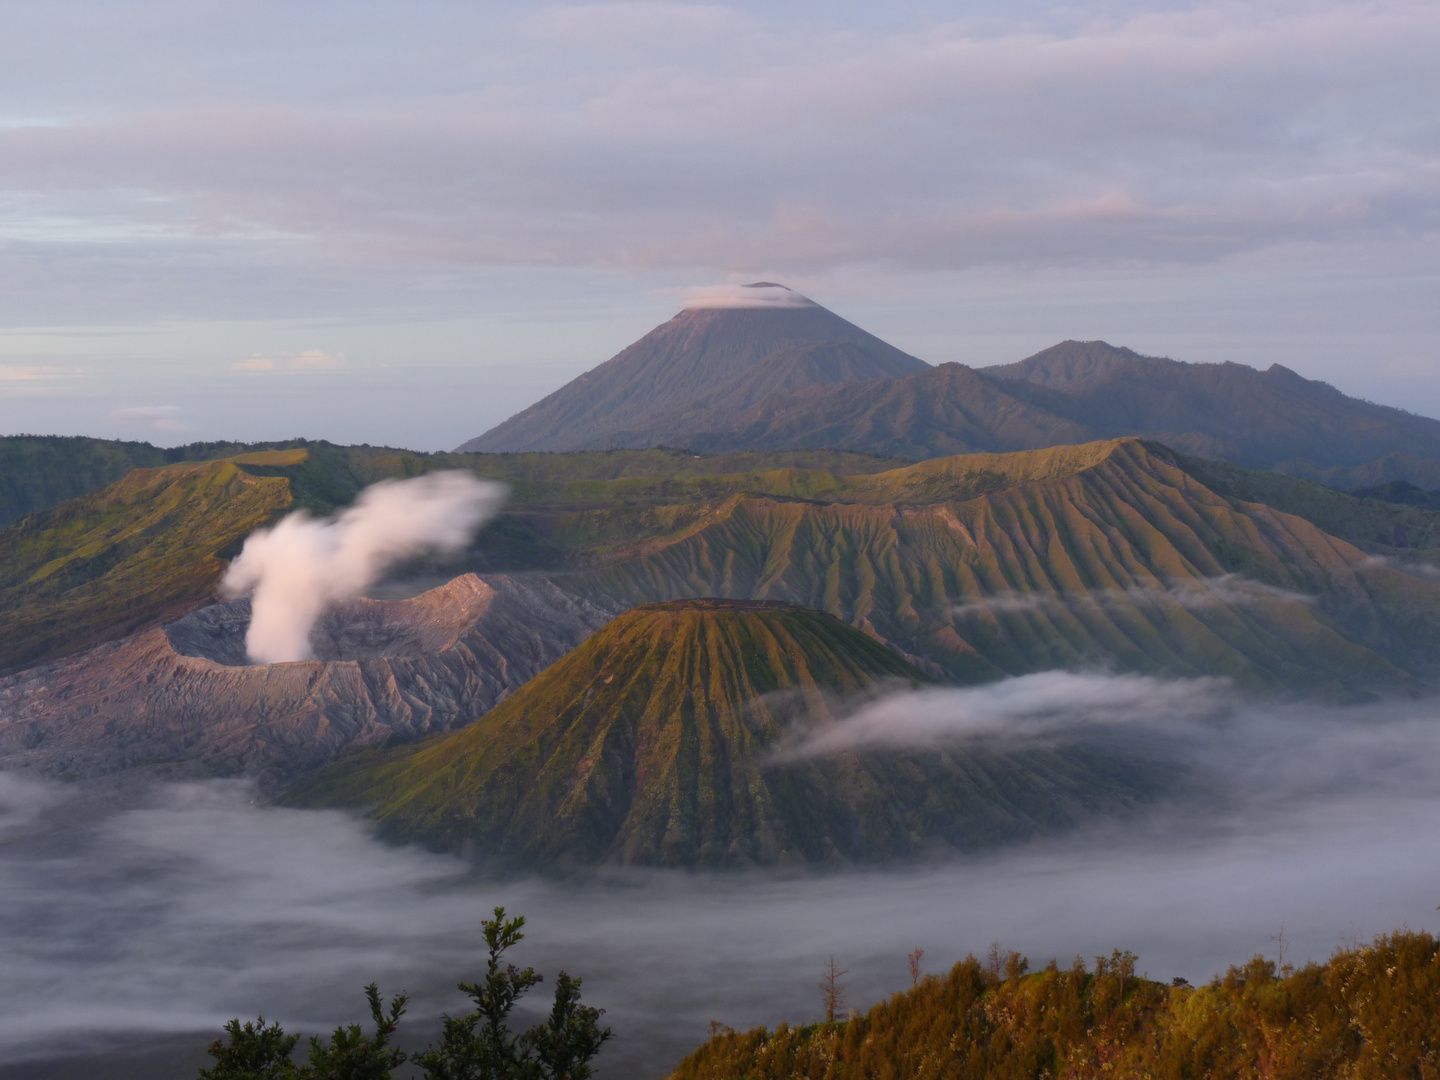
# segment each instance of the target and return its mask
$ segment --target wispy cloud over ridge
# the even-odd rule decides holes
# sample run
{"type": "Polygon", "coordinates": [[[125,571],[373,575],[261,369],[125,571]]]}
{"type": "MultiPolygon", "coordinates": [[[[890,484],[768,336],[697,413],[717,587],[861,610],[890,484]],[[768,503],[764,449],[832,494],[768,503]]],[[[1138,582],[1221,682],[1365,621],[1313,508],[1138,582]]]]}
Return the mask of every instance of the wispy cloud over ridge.
{"type": "Polygon", "coordinates": [[[50,380],[60,376],[60,370],[52,366],[32,366],[0,365],[0,382],[30,382],[50,380]]]}
{"type": "Polygon", "coordinates": [[[864,748],[916,748],[977,743],[1005,746],[1031,745],[1059,738],[1077,739],[1088,729],[1144,724],[1169,728],[1226,713],[1238,701],[1228,680],[1212,677],[1173,681],[1148,676],[1047,671],[968,688],[949,688],[901,692],[865,705],[839,721],[816,728],[776,756],[781,762],[864,748]]]}
{"type": "Polygon", "coordinates": [[[154,405],[127,406],[109,411],[108,418],[130,424],[134,424],[148,431],[163,435],[181,435],[193,433],[196,429],[194,425],[185,415],[185,410],[178,406],[166,404],[154,405]]]}
{"type": "Polygon", "coordinates": [[[963,619],[976,616],[994,616],[1062,610],[1076,605],[1157,604],[1172,603],[1191,611],[1275,603],[1313,604],[1315,596],[1277,587],[1232,573],[1223,575],[1182,580],[1167,586],[1136,585],[1121,589],[1099,589],[1068,593],[1002,591],[954,606],[951,610],[952,617],[963,619]]]}

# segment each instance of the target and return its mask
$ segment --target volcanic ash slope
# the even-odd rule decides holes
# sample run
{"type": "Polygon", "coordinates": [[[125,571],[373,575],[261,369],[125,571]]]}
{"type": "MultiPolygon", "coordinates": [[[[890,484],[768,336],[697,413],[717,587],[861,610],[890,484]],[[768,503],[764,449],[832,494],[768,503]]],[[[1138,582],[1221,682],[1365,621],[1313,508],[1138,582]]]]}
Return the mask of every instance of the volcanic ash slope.
{"type": "Polygon", "coordinates": [[[396,601],[356,600],[329,612],[312,637],[319,659],[267,665],[247,664],[242,643],[249,612],[246,602],[210,606],[174,623],[0,680],[0,765],[65,776],[99,775],[142,766],[168,766],[184,774],[246,774],[277,781],[324,763],[352,743],[378,743],[448,730],[469,722],[585,639],[609,614],[539,581],[468,574],[412,599],[396,601]]]}

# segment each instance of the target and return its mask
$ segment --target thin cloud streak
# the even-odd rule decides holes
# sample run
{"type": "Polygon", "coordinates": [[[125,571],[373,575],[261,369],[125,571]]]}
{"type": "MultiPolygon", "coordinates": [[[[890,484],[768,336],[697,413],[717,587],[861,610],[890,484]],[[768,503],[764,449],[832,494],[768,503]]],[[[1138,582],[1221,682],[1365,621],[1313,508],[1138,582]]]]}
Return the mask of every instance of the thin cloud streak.
{"type": "Polygon", "coordinates": [[[975,687],[920,690],[893,694],[865,705],[847,717],[810,732],[774,758],[784,762],[867,748],[926,748],[947,744],[984,743],[1009,747],[1081,737],[1087,729],[1148,725],[1164,731],[1231,713],[1237,701],[1229,680],[1209,677],[1176,681],[1134,674],[1114,675],[1050,671],[1007,679],[975,687]]]}
{"type": "MultiPolygon", "coordinates": [[[[1078,605],[1109,607],[1130,604],[1153,605],[1173,604],[1190,611],[1203,611],[1226,607],[1244,607],[1278,603],[1313,604],[1317,597],[1270,585],[1233,573],[1212,577],[1181,580],[1167,587],[1136,585],[1121,589],[1094,589],[1081,593],[1019,592],[1003,590],[981,598],[953,606],[950,610],[953,618],[961,619],[1063,611],[1078,605]]],[[[1413,572],[1410,566],[1377,559],[1367,561],[1413,572]]]]}

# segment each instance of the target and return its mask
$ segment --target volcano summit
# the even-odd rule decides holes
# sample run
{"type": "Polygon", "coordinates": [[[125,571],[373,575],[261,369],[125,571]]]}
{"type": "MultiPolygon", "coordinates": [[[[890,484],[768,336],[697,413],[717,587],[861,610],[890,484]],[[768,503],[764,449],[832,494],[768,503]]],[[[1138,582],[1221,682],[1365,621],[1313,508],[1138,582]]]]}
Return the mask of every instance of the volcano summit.
{"type": "Polygon", "coordinates": [[[870,381],[927,371],[930,367],[783,285],[762,281],[698,300],[615,356],[503,423],[459,448],[463,452],[571,451],[684,444],[695,431],[729,430],[740,415],[769,397],[809,386],[870,381]]]}

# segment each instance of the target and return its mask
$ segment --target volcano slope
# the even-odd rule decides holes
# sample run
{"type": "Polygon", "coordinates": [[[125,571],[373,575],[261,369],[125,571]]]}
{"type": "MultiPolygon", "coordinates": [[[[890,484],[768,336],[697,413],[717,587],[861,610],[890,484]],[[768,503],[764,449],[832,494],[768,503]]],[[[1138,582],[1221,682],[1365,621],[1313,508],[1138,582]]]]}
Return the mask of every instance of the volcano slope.
{"type": "Polygon", "coordinates": [[[409,739],[465,725],[585,639],[608,615],[540,581],[466,575],[413,598],[392,601],[354,600],[329,611],[312,637],[319,659],[276,664],[249,664],[243,648],[250,607],[243,601],[206,607],[169,625],[0,679],[0,760],[5,767],[71,778],[112,774],[139,767],[157,768],[172,776],[247,775],[272,784],[324,763],[350,745],[409,739]]]}
{"type": "Polygon", "coordinates": [[[766,299],[738,306],[684,310],[613,357],[498,426],[460,446],[460,451],[554,451],[680,445],[696,430],[726,429],[735,418],[764,398],[805,386],[862,382],[928,370],[929,366],[782,285],[758,283],[747,287],[766,299]]]}
{"type": "MultiPolygon", "coordinates": [[[[1185,459],[1156,444],[1126,439],[1049,450],[940,459],[884,473],[844,478],[821,499],[733,495],[667,518],[651,508],[603,510],[567,515],[549,526],[573,544],[585,536],[595,557],[590,568],[552,577],[559,585],[613,607],[700,595],[775,600],[822,609],[889,645],[936,675],[967,681],[1049,669],[1095,667],[1179,676],[1223,675],[1250,691],[1287,692],[1340,700],[1372,692],[1414,691],[1436,674],[1440,626],[1440,583],[1374,553],[1385,545],[1361,539],[1371,507],[1387,521],[1393,509],[1307,486],[1280,493],[1342,521],[1332,504],[1357,507],[1356,544],[1327,533],[1305,518],[1214,490],[1185,470],[1185,459]]],[[[1269,486],[1300,483],[1275,476],[1269,486]]]]}
{"type": "Polygon", "coordinates": [[[910,855],[931,848],[975,849],[1074,824],[1083,814],[1129,807],[1158,789],[1161,772],[1081,748],[1016,751],[845,752],[797,762],[774,757],[794,737],[832,722],[849,703],[929,681],[890,650],[826,614],[782,604],[701,599],[644,606],[623,614],[472,725],[451,735],[385,751],[360,751],[297,783],[287,798],[296,805],[364,807],[390,838],[468,850],[484,861],[516,869],[614,864],[731,866],[835,863],[910,855]]]}
{"type": "Polygon", "coordinates": [[[304,457],[304,451],[260,452],[230,459],[135,469],[110,486],[25,517],[0,532],[0,610],[7,624],[0,638],[0,672],[72,652],[178,617],[206,600],[226,565],[223,556],[228,547],[293,503],[287,480],[247,472],[246,466],[295,465],[304,457]]]}
{"type": "MultiPolygon", "coordinates": [[[[1440,560],[1440,515],[1420,508],[1350,497],[1301,480],[1178,455],[1134,439],[1016,454],[963,456],[907,466],[828,451],[704,458],[658,450],[559,455],[417,455],[371,448],[276,448],[291,457],[244,458],[139,472],[100,492],[0,531],[0,646],[16,651],[45,646],[54,658],[128,631],[135,636],[11,676],[0,685],[0,756],[50,772],[94,772],[152,760],[287,778],[350,744],[448,729],[473,718],[615,613],[640,604],[699,596],[778,600],[823,609],[937,677],[966,682],[1057,668],[1100,668],[1175,676],[1226,675],[1250,691],[1345,700],[1372,693],[1418,692],[1438,674],[1440,589],[1428,564],[1440,560]],[[421,568],[443,580],[474,566],[496,590],[521,589],[513,621],[485,632],[487,660],[473,670],[440,641],[394,656],[367,644],[366,618],[336,631],[330,666],[226,669],[223,649],[163,635],[155,626],[202,604],[249,523],[264,523],[293,506],[331,507],[371,479],[464,465],[512,484],[512,502],[457,566],[421,568]],[[544,649],[525,631],[533,610],[544,649]]],[[[185,626],[240,617],[226,605],[185,626]]]]}

